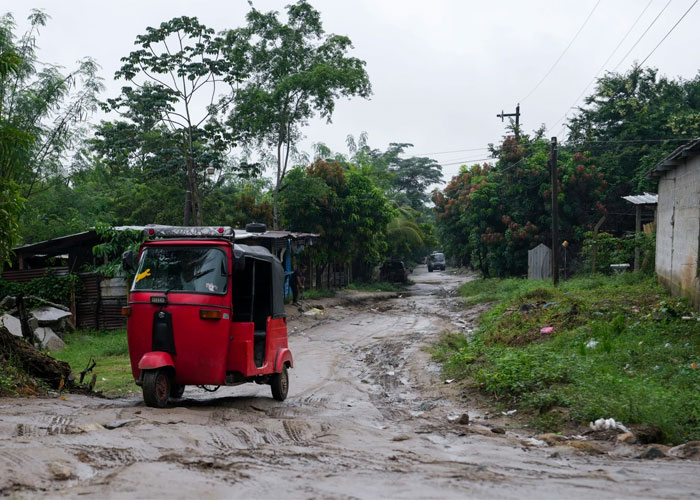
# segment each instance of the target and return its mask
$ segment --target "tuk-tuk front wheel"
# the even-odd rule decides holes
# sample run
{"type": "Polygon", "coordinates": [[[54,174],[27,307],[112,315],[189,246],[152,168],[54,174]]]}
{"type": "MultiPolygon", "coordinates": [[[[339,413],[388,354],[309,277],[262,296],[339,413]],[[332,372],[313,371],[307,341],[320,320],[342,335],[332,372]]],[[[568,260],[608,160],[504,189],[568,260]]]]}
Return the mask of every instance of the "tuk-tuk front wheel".
{"type": "Polygon", "coordinates": [[[180,398],[182,397],[185,390],[185,385],[178,384],[173,382],[171,386],[170,393],[170,397],[175,398],[180,398]]]}
{"type": "Polygon", "coordinates": [[[287,396],[289,386],[288,371],[285,365],[280,373],[275,373],[271,376],[270,381],[271,389],[273,398],[278,401],[284,401],[287,396]]]}
{"type": "Polygon", "coordinates": [[[143,397],[146,405],[151,407],[162,408],[166,407],[169,398],[171,394],[171,388],[172,384],[170,372],[167,368],[160,368],[153,370],[148,370],[144,372],[142,390],[143,388],[143,397]]]}

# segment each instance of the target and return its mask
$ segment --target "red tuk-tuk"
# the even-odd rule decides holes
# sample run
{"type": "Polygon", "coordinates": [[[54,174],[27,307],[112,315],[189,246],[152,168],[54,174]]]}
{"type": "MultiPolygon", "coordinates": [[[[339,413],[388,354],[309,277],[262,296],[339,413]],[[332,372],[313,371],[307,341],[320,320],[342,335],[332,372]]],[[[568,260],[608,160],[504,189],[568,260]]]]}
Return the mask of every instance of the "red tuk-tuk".
{"type": "Polygon", "coordinates": [[[287,370],[293,367],[293,359],[287,343],[287,326],[283,299],[284,273],[280,261],[264,247],[235,244],[235,230],[229,227],[196,227],[152,226],[144,230],[150,239],[141,246],[137,262],[132,252],[126,252],[123,257],[124,269],[135,271],[127,305],[122,311],[127,317],[127,336],[132,371],[136,384],[142,386],[144,401],[149,406],[164,408],[170,397],[181,398],[186,385],[212,386],[233,385],[249,382],[271,385],[272,397],[280,401],[286,399],[289,383],[287,370]]]}

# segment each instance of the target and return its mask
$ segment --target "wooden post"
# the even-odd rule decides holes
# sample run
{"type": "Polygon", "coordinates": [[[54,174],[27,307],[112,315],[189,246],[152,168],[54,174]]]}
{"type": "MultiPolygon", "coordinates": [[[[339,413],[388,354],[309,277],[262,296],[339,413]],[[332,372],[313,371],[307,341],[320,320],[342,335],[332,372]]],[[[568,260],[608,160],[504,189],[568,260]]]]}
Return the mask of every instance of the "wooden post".
{"type": "Polygon", "coordinates": [[[21,293],[16,296],[16,304],[21,327],[22,336],[26,339],[33,345],[37,347],[41,345],[29,323],[29,317],[25,300],[24,295],[21,293]]]}
{"type": "Polygon", "coordinates": [[[634,271],[639,271],[640,267],[640,250],[639,243],[638,239],[641,231],[641,213],[642,205],[637,204],[636,206],[636,214],[635,237],[635,243],[634,266],[634,271]]]}
{"type": "Polygon", "coordinates": [[[591,269],[591,274],[595,274],[596,270],[597,248],[597,239],[600,228],[606,219],[607,215],[604,214],[596,224],[594,227],[593,236],[593,249],[591,269]]]}
{"type": "Polygon", "coordinates": [[[559,250],[558,237],[558,177],[557,138],[552,136],[551,143],[551,154],[550,158],[552,191],[552,272],[553,284],[557,286],[559,279],[559,271],[558,254],[559,250]]]}

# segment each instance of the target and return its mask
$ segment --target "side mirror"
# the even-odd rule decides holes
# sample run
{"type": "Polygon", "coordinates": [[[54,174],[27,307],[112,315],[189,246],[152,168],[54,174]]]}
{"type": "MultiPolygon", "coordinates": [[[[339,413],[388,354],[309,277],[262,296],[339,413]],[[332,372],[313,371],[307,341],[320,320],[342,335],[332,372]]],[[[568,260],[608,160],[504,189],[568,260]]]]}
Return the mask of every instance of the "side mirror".
{"type": "Polygon", "coordinates": [[[135,262],[134,253],[132,250],[128,250],[123,253],[122,258],[122,268],[127,272],[133,272],[135,269],[135,262]]]}

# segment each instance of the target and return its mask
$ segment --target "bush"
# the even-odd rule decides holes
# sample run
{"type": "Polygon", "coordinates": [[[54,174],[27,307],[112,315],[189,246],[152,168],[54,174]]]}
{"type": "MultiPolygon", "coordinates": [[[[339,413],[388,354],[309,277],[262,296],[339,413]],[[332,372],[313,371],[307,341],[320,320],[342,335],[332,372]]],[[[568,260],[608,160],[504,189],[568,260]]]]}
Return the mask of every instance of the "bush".
{"type": "Polygon", "coordinates": [[[44,277],[34,279],[26,283],[9,282],[0,278],[0,298],[7,296],[16,296],[20,294],[35,296],[48,301],[69,306],[71,301],[71,291],[77,291],[80,281],[77,275],[71,274],[64,276],[57,276],[53,270],[49,269],[44,277]]]}
{"type": "Polygon", "coordinates": [[[596,265],[596,272],[607,274],[613,272],[609,265],[626,263],[630,265],[630,270],[634,264],[635,247],[640,246],[640,270],[648,274],[654,272],[655,260],[655,235],[648,235],[643,232],[619,238],[607,233],[599,233],[597,240],[593,238],[593,232],[587,232],[584,236],[582,255],[585,271],[590,272],[592,268],[593,255],[597,246],[596,265]]]}

